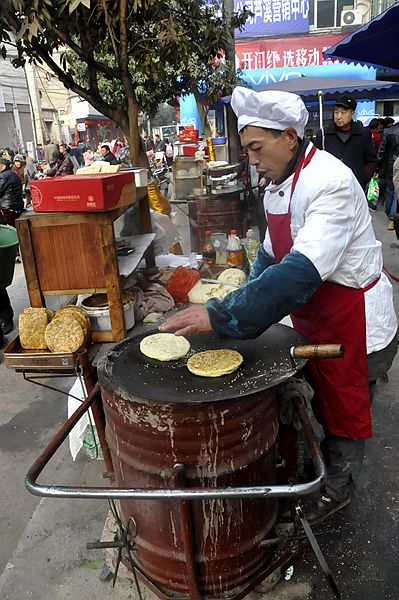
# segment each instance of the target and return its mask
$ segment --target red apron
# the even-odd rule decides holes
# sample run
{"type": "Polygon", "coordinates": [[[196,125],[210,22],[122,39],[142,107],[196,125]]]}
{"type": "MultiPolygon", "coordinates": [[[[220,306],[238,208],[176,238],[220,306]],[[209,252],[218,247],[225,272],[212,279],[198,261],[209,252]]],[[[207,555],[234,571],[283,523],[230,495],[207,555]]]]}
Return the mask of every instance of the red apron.
{"type": "MultiPolygon", "coordinates": [[[[337,343],[345,345],[345,356],[341,359],[310,359],[309,363],[315,395],[313,406],[317,420],[332,435],[351,438],[367,438],[372,436],[367,364],[365,303],[364,293],[376,284],[378,280],[364,288],[357,289],[326,281],[322,283],[307,303],[291,315],[294,327],[304,335],[310,344],[326,344],[337,343]]],[[[301,170],[309,164],[317,150],[313,146],[308,155],[302,157],[295,172],[291,189],[290,201],[287,213],[281,214],[273,214],[266,211],[269,233],[276,262],[280,262],[292,248],[290,204],[301,170]]]]}

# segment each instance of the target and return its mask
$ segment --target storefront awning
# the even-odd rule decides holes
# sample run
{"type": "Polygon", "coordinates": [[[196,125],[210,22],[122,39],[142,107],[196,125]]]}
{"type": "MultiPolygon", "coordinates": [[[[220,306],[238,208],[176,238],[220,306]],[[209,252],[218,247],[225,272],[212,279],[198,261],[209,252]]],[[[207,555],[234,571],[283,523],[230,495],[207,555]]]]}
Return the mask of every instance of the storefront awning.
{"type": "MultiPolygon", "coordinates": [[[[385,81],[367,80],[348,78],[320,77],[305,77],[305,76],[269,84],[265,86],[259,87],[255,91],[268,91],[272,90],[289,92],[299,94],[305,102],[312,102],[317,101],[318,93],[321,89],[326,102],[333,102],[343,93],[348,92],[353,94],[359,100],[363,99],[372,100],[386,96],[387,94],[399,91],[399,84],[393,82],[385,81]]],[[[231,97],[229,96],[222,99],[224,103],[229,103],[231,97]]]]}
{"type": "Polygon", "coordinates": [[[349,61],[365,65],[386,68],[399,72],[399,1],[384,12],[327,50],[323,53],[325,58],[329,58],[349,61]]]}

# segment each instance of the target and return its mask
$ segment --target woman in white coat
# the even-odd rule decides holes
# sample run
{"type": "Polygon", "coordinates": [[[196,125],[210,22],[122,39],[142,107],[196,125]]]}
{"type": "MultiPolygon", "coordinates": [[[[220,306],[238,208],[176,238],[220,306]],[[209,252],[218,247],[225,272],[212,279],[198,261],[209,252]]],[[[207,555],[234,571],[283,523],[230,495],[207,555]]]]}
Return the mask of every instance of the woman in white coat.
{"type": "Polygon", "coordinates": [[[272,180],[265,193],[264,202],[268,228],[246,286],[228,295],[223,301],[211,300],[204,306],[188,308],[168,319],[160,330],[173,330],[180,334],[214,330],[222,337],[250,338],[258,335],[290,313],[295,327],[312,343],[341,343],[345,345],[345,357],[339,361],[317,360],[309,361],[315,396],[313,407],[317,418],[323,427],[329,464],[325,490],[306,507],[310,522],[317,522],[349,504],[354,490],[354,482],[362,464],[365,439],[372,436],[369,384],[389,368],[397,349],[397,326],[390,283],[382,272],[382,246],[375,238],[364,192],[350,169],[329,153],[316,149],[311,142],[303,139],[308,113],[301,99],[293,94],[272,91],[259,93],[238,86],[233,92],[231,104],[238,118],[238,126],[242,146],[247,149],[250,163],[272,180]]]}

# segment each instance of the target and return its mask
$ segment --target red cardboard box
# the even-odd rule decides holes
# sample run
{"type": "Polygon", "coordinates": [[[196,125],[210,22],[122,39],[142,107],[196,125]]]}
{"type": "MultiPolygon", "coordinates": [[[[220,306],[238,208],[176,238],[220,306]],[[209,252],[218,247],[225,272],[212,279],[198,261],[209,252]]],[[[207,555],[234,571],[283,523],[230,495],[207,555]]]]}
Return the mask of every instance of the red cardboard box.
{"type": "Polygon", "coordinates": [[[71,175],[43,179],[31,182],[31,192],[34,211],[39,212],[96,212],[109,210],[118,207],[133,204],[135,200],[135,193],[134,172],[130,172],[71,175]]]}
{"type": "Polygon", "coordinates": [[[179,142],[197,142],[199,137],[199,130],[193,129],[184,129],[183,131],[179,132],[179,142]]]}
{"type": "Polygon", "coordinates": [[[196,144],[192,144],[188,145],[184,145],[183,148],[183,156],[194,156],[198,149],[198,145],[196,144]]]}

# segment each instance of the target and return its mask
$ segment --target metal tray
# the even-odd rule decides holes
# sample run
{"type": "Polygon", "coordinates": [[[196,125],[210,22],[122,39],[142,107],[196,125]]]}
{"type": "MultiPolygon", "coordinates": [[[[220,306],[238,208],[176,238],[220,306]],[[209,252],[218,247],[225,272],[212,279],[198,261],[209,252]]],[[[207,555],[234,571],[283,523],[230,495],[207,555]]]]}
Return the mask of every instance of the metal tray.
{"type": "MultiPolygon", "coordinates": [[[[19,335],[8,344],[4,351],[4,356],[5,364],[8,368],[13,369],[35,371],[75,371],[77,362],[77,351],[72,353],[54,353],[48,350],[27,350],[21,347],[19,335]]],[[[81,348],[87,347],[90,339],[90,333],[86,338],[81,348]]]]}

